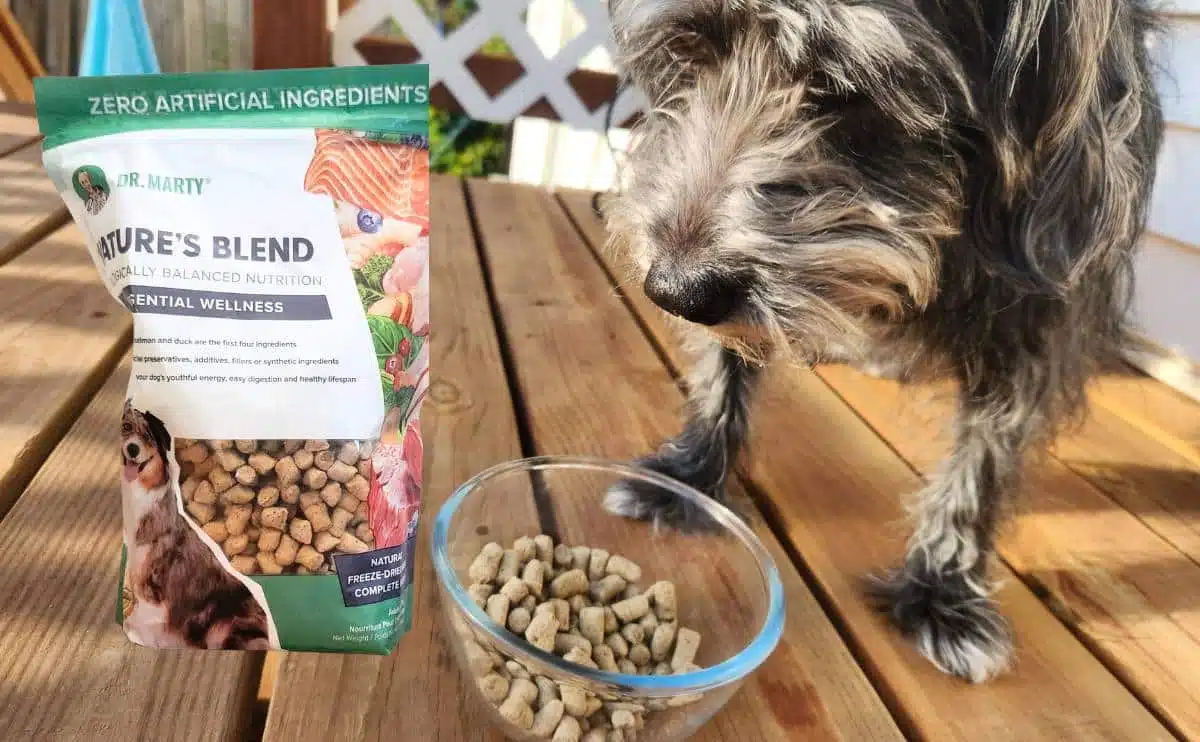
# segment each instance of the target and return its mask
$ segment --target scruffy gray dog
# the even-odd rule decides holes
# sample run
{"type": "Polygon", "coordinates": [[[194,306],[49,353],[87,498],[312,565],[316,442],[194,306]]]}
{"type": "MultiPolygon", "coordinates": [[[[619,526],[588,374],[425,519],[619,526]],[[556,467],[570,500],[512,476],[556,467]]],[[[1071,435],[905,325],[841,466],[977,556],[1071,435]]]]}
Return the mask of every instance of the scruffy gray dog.
{"type": "MultiPolygon", "coordinates": [[[[610,6],[622,69],[652,104],[630,158],[629,183],[608,210],[609,226],[652,302],[680,319],[699,356],[690,378],[689,416],[682,433],[639,462],[719,498],[747,433],[750,397],[763,364],[780,356],[808,363],[842,361],[888,369],[896,376],[949,375],[961,385],[953,452],[918,497],[916,527],[902,565],[876,583],[876,597],[895,625],[941,670],[980,683],[1009,667],[1012,636],[989,594],[988,568],[999,522],[1015,492],[1024,454],[1045,447],[1057,428],[1084,410],[1086,379],[1123,341],[1136,243],[1144,227],[1163,126],[1145,45],[1157,19],[1140,0],[616,0],[610,6]]],[[[606,505],[616,513],[678,527],[703,526],[699,513],[678,500],[625,483],[609,492],[606,505]]]]}

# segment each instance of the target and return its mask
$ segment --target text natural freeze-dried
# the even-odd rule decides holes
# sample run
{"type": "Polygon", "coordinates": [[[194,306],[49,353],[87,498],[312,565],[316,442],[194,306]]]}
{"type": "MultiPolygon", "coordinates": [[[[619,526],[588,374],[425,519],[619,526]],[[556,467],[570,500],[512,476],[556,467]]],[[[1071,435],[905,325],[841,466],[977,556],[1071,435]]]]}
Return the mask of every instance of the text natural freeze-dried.
{"type": "Polygon", "coordinates": [[[422,445],[419,417],[428,382],[429,277],[428,76],[424,65],[317,70],[38,80],[37,96],[46,167],[88,243],[106,287],[134,317],[132,369],[120,432],[121,489],[124,507],[124,554],[118,616],[131,640],[148,646],[389,653],[411,623],[411,567],[421,488],[422,445]]]}

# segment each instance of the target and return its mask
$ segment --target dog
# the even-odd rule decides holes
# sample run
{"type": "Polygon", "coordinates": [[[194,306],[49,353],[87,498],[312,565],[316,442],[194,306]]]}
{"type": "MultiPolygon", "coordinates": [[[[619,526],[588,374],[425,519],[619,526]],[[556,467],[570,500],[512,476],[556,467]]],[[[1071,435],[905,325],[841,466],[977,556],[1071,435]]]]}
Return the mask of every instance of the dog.
{"type": "MultiPolygon", "coordinates": [[[[650,104],[637,128],[622,189],[605,209],[611,239],[649,300],[676,318],[697,359],[689,377],[688,417],[681,433],[638,462],[719,498],[748,434],[752,390],[769,360],[852,363],[908,378],[950,377],[959,384],[953,451],[916,500],[914,531],[900,566],[873,581],[872,595],[892,622],[943,672],[982,683],[1011,666],[1012,634],[992,599],[988,573],[998,528],[1014,498],[1024,460],[1085,413],[1085,381],[1118,353],[1125,336],[1136,243],[1144,229],[1164,124],[1146,46],[1160,19],[1138,0],[615,0],[609,4],[619,68],[650,104]]],[[[608,492],[605,506],[620,515],[683,528],[704,526],[701,515],[685,502],[626,481],[608,492]]]]}
{"type": "Polygon", "coordinates": [[[124,623],[132,638],[142,645],[163,648],[186,648],[265,650],[271,648],[266,613],[245,584],[237,579],[180,513],[170,480],[171,437],[162,421],[151,413],[137,410],[127,401],[124,408],[121,427],[122,486],[124,505],[125,541],[128,551],[127,582],[133,603],[124,623]]]}

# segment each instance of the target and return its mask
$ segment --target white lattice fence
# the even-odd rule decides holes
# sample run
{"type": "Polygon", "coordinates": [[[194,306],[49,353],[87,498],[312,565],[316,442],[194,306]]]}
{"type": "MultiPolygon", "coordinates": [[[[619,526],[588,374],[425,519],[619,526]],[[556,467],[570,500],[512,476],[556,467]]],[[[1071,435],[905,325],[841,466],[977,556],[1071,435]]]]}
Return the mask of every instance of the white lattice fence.
{"type": "MultiPolygon", "coordinates": [[[[459,27],[443,36],[416,0],[361,0],[339,18],[333,33],[333,60],[336,65],[355,65],[367,63],[355,46],[386,22],[394,21],[421,55],[419,61],[430,66],[431,86],[441,82],[472,119],[504,124],[513,121],[541,98],[553,107],[561,121],[574,129],[598,131],[603,130],[608,106],[590,112],[570,84],[567,77],[598,47],[613,52],[612,33],[604,3],[599,0],[572,0],[573,5],[586,20],[586,26],[558,50],[546,55],[532,37],[521,17],[532,0],[478,0],[479,9],[459,27]],[[493,36],[505,40],[525,74],[495,97],[490,97],[464,63],[493,36]]],[[[613,103],[612,121],[625,121],[642,110],[643,100],[634,90],[624,90],[613,103]]]]}

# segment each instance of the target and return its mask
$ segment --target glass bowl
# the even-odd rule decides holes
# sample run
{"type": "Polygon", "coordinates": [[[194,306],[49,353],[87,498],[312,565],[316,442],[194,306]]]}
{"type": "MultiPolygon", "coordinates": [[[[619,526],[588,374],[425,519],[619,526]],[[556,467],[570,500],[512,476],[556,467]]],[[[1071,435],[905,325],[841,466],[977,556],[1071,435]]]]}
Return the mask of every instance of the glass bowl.
{"type": "MultiPolygon", "coordinates": [[[[557,699],[582,717],[583,740],[672,742],[688,738],[728,702],[743,680],[769,657],[781,638],[785,615],[783,588],[775,564],[757,537],[733,512],[693,489],[665,476],[629,465],[578,457],[539,457],[497,465],[462,484],[441,509],[434,524],[433,553],[448,641],[474,699],[509,739],[520,740],[552,739],[558,715],[557,699]],[[567,547],[588,547],[624,557],[640,567],[642,577],[613,600],[649,595],[649,618],[635,619],[647,649],[653,645],[654,624],[675,623],[677,636],[687,627],[700,635],[699,649],[691,663],[659,647],[659,657],[635,666],[632,659],[645,660],[645,651],[633,651],[638,630],[623,628],[621,642],[612,638],[612,617],[608,616],[605,642],[619,663],[622,643],[629,651],[614,671],[595,668],[564,659],[568,646],[563,634],[582,634],[578,621],[579,598],[571,611],[571,625],[555,636],[563,644],[548,652],[491,618],[485,596],[469,592],[471,565],[490,542],[514,553],[505,559],[519,558],[516,540],[545,534],[567,547]],[[631,481],[667,496],[687,499],[709,517],[709,527],[699,533],[686,533],[616,516],[604,509],[604,495],[613,485],[631,481]],[[674,583],[677,612],[674,622],[666,601],[657,600],[659,580],[674,583]],[[520,678],[532,681],[540,691],[536,700],[520,678]],[[616,723],[622,731],[590,732],[616,723]]],[[[554,579],[576,569],[575,556],[560,550],[557,559],[543,551],[533,558],[551,564],[554,579]]],[[[541,598],[525,599],[525,611],[552,597],[554,580],[545,579],[541,598]]],[[[635,616],[642,603],[635,599],[622,614],[635,616]]],[[[596,573],[589,575],[589,591],[600,588],[596,573]]]]}

